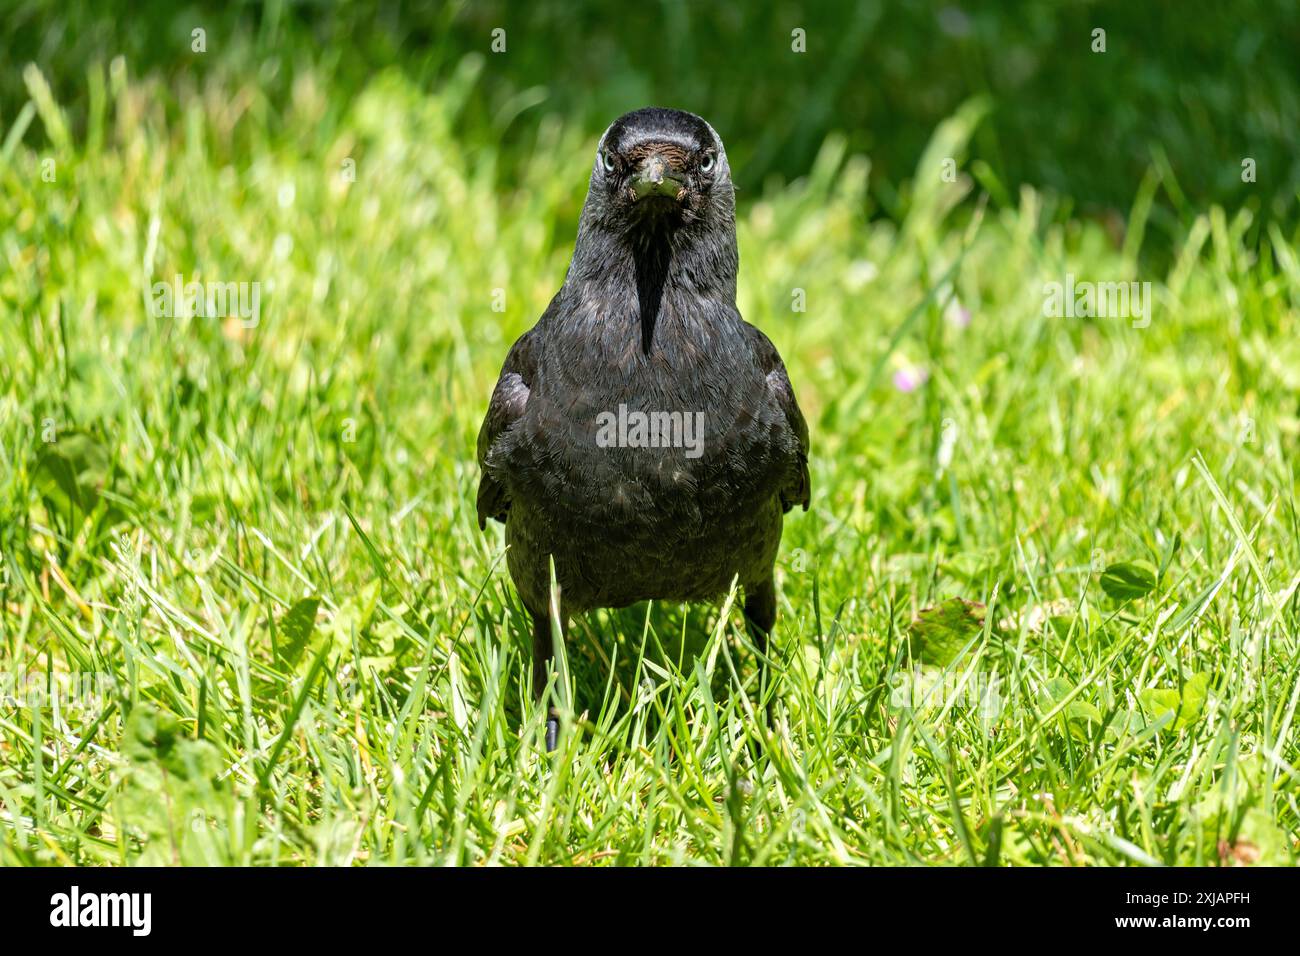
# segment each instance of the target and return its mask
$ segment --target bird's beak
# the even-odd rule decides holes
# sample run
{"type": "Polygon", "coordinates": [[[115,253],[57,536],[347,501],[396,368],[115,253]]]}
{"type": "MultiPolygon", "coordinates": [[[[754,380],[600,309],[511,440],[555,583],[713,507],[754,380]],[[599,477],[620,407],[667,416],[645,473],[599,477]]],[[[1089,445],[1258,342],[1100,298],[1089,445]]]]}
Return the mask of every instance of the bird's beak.
{"type": "Polygon", "coordinates": [[[670,175],[672,171],[664,157],[656,153],[645,159],[631,179],[631,188],[637,200],[654,195],[664,196],[679,199],[684,192],[684,182],[670,175]]]}

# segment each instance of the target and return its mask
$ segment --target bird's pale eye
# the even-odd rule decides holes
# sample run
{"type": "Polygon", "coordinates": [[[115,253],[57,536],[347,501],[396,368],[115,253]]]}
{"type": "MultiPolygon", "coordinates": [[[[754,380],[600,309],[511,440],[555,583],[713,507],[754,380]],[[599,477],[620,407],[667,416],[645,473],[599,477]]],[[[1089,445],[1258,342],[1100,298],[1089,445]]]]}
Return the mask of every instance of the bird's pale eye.
{"type": "Polygon", "coordinates": [[[708,173],[712,171],[715,165],[715,155],[711,153],[706,155],[700,165],[701,172],[708,173]]]}
{"type": "Polygon", "coordinates": [[[613,172],[615,168],[615,162],[612,154],[608,151],[602,151],[600,154],[600,159],[603,169],[607,172],[613,172]]]}

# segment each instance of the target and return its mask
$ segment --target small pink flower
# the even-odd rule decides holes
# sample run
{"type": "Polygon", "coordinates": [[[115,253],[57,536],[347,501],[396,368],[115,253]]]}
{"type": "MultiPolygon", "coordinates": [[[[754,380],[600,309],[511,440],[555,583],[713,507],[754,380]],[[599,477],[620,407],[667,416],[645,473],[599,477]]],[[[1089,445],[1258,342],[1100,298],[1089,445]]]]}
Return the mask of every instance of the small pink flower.
{"type": "Polygon", "coordinates": [[[970,325],[972,316],[970,310],[965,307],[955,298],[949,302],[945,310],[944,317],[948,324],[958,329],[965,329],[970,325]]]}
{"type": "Polygon", "coordinates": [[[928,371],[920,366],[913,365],[900,368],[894,373],[892,381],[896,389],[904,393],[911,393],[923,385],[928,379],[928,371]]]}

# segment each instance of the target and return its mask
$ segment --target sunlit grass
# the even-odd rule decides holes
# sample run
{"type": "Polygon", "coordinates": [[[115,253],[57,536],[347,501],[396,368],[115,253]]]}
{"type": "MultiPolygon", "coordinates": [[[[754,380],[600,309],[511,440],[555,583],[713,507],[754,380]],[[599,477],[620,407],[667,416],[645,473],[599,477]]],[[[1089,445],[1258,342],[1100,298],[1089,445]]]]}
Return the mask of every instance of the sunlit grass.
{"type": "Polygon", "coordinates": [[[772,685],[760,688],[754,650],[734,609],[657,607],[592,614],[572,630],[562,691],[577,715],[556,756],[545,756],[527,689],[526,620],[505,574],[501,529],[475,527],[473,438],[507,345],[540,314],[564,275],[593,136],[548,120],[522,181],[499,184],[493,144],[460,142],[450,133],[459,87],[431,95],[388,73],[351,99],[330,90],[328,75],[303,74],[287,107],[262,102],[255,84],[227,77],[179,95],[118,68],[90,71],[88,128],[75,131],[31,71],[34,106],[0,136],[0,675],[0,862],[11,863],[1292,863],[1298,846],[1299,548],[1293,467],[1300,382],[1300,240],[1276,226],[1249,244],[1247,214],[1187,210],[1168,274],[1145,273],[1137,239],[1119,243],[1098,223],[1057,216],[1055,199],[1026,190],[1006,205],[979,199],[977,183],[943,183],[938,160],[961,155],[977,106],[941,127],[904,197],[902,221],[868,220],[867,163],[831,138],[806,180],[741,200],[741,310],[781,348],[813,430],[813,509],[786,522],[772,685]],[[1095,281],[1151,281],[1152,320],[1045,318],[1042,287],[1069,274],[1095,281]],[[261,283],[259,323],[149,312],[151,285],[179,274],[188,280],[261,283]],[[1103,570],[1141,561],[1160,574],[1154,591],[1118,601],[1100,587],[1103,570]],[[913,619],[955,597],[985,605],[931,643],[913,619]],[[771,735],[754,719],[773,690],[781,699],[771,735]],[[29,707],[32,688],[66,688],[29,707]]]}

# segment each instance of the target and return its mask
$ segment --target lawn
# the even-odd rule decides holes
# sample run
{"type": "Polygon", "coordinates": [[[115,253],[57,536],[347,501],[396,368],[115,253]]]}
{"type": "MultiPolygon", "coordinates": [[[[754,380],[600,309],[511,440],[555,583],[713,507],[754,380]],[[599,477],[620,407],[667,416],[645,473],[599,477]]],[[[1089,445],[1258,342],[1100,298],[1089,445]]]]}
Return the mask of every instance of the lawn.
{"type": "Polygon", "coordinates": [[[565,649],[558,690],[574,716],[556,754],[546,755],[528,688],[528,624],[505,570],[502,530],[476,528],[474,438],[507,346],[539,316],[564,276],[598,130],[546,114],[530,153],[503,175],[493,145],[456,136],[456,122],[484,60],[471,57],[433,93],[392,69],[344,96],[325,67],[297,72],[288,101],[271,102],[247,70],[168,87],[117,60],[85,71],[86,122],[73,123],[39,69],[22,75],[32,103],[0,133],[0,864],[1293,864],[1299,851],[1300,531],[1294,465],[1300,426],[1300,232],[1187,200],[1170,163],[1156,152],[1122,223],[1084,215],[1057,193],[1004,187],[991,167],[963,162],[983,112],[975,100],[938,126],[885,216],[869,186],[870,161],[831,133],[804,176],[740,194],[740,311],[781,349],[812,431],[813,507],[788,519],[778,573],[780,614],[766,687],[737,606],[642,606],[580,619],[565,649]],[[1046,287],[1075,282],[1150,282],[1146,316],[1051,316],[1046,287]],[[258,290],[214,317],[156,289],[176,278],[258,290]],[[779,698],[770,732],[759,717],[770,693],[779,698]],[[1157,234],[1169,261],[1143,254],[1157,234]]]}

